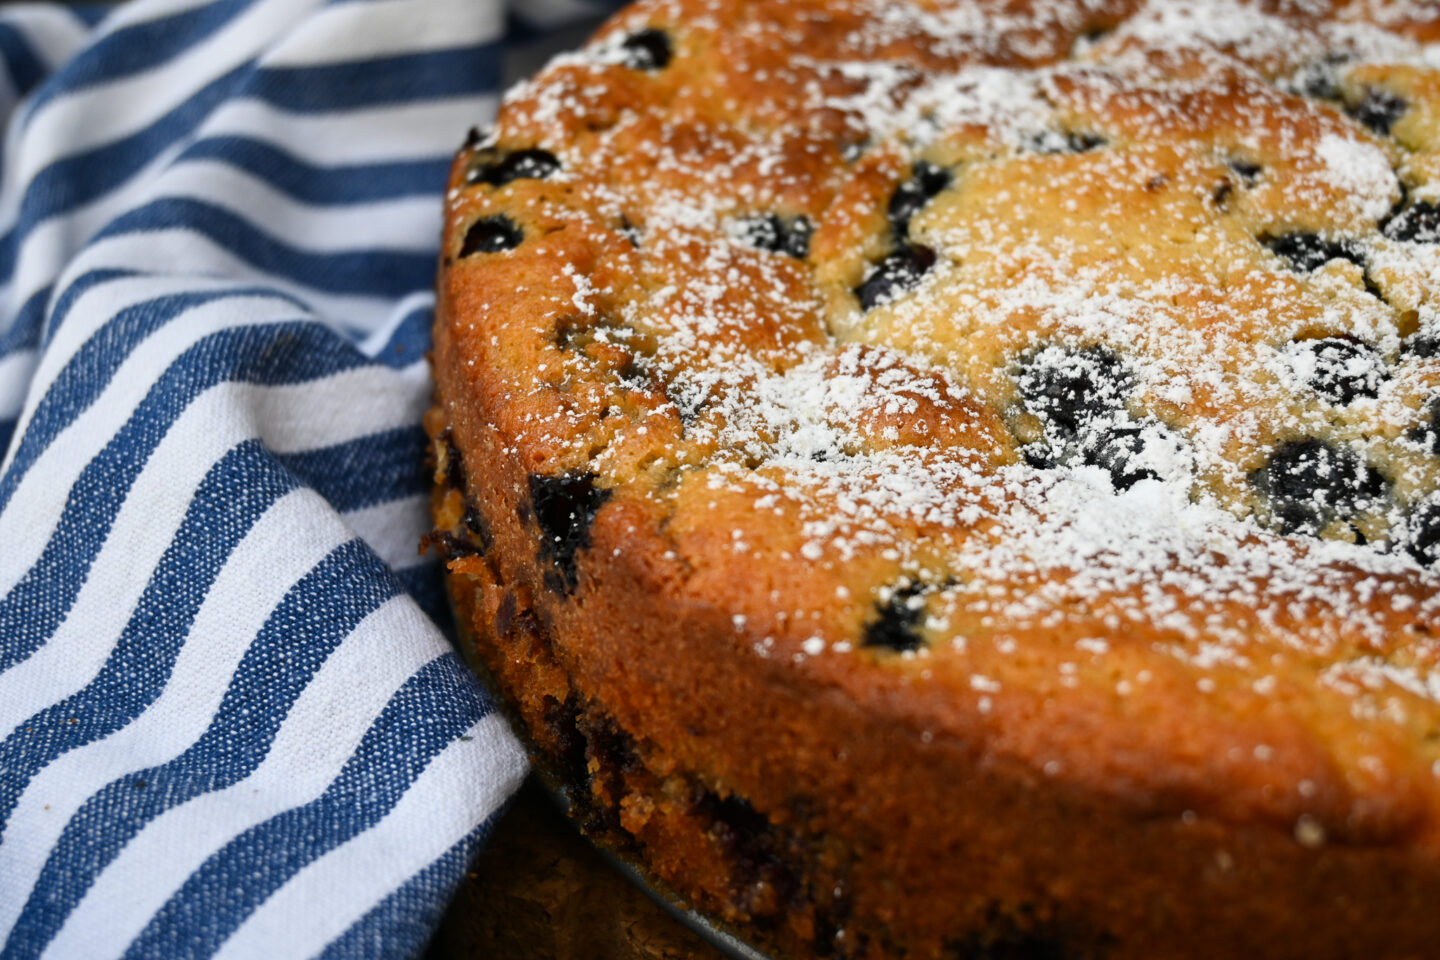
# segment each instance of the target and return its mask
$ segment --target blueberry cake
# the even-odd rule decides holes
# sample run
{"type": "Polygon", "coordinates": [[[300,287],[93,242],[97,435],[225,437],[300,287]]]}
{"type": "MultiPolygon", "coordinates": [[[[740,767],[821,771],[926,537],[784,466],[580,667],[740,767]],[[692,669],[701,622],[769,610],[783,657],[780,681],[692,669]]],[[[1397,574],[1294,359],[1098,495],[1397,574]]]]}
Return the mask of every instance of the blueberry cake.
{"type": "Polygon", "coordinates": [[[494,132],[466,143],[450,177],[435,339],[434,516],[461,630],[586,830],[778,958],[1425,957],[1440,944],[1440,6],[1420,0],[1136,0],[644,0],[504,98],[494,132]]]}

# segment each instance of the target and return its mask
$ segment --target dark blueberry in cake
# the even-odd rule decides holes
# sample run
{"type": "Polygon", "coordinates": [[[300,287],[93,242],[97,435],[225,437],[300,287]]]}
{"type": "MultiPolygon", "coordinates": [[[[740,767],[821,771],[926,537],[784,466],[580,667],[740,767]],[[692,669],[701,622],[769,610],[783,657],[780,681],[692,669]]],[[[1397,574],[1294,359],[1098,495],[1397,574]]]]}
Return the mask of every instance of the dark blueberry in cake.
{"type": "Polygon", "coordinates": [[[1080,131],[1082,132],[1067,131],[1065,135],[1065,141],[1068,151],[1072,153],[1085,153],[1105,145],[1108,141],[1101,135],[1091,132],[1080,131]]]}
{"type": "Polygon", "coordinates": [[[1409,431],[1407,437],[1411,440],[1422,445],[1432,454],[1440,457],[1440,394],[1436,394],[1430,401],[1427,407],[1428,422],[1409,431]]]}
{"type": "Polygon", "coordinates": [[[1116,489],[1122,491],[1145,479],[1159,479],[1159,474],[1139,463],[1145,448],[1145,442],[1139,427],[1130,425],[1120,425],[1094,431],[1083,445],[1084,462],[1107,470],[1116,489]]]}
{"type": "Polygon", "coordinates": [[[1440,355],[1440,334],[1426,331],[1414,333],[1402,343],[1402,351],[1405,355],[1417,358],[1428,358],[1440,355]]]}
{"type": "Polygon", "coordinates": [[[1303,345],[1314,355],[1314,367],[1309,379],[1309,386],[1327,402],[1338,405],[1347,405],[1359,397],[1376,397],[1385,375],[1381,359],[1371,347],[1351,339],[1340,337],[1330,337],[1322,339],[1305,341],[1303,345]]]}
{"type": "Polygon", "coordinates": [[[473,506],[467,505],[463,515],[463,521],[466,527],[477,540],[483,551],[488,551],[492,543],[492,537],[488,526],[482,514],[473,506]]]}
{"type": "Polygon", "coordinates": [[[1216,187],[1212,194],[1213,201],[1216,207],[1223,210],[1227,207],[1228,202],[1234,191],[1234,185],[1227,179],[1221,181],[1216,187]]]}
{"type": "Polygon", "coordinates": [[[1027,464],[1038,469],[1052,469],[1060,465],[1049,445],[1043,442],[1033,442],[1020,447],[1020,451],[1027,464]]]}
{"type": "Polygon", "coordinates": [[[670,40],[666,33],[657,29],[650,28],[636,32],[627,37],[621,45],[624,65],[637,70],[662,70],[670,63],[672,56],[670,40]]]}
{"type": "Polygon", "coordinates": [[[1262,168],[1260,164],[1238,158],[1232,158],[1226,162],[1228,167],[1247,187],[1256,184],[1261,176],[1262,168]]]}
{"type": "Polygon", "coordinates": [[[1268,497],[1275,527],[1284,533],[1317,533],[1334,517],[1349,517],[1385,493],[1386,483],[1378,473],[1371,469],[1353,452],[1312,438],[1283,444],[1275,450],[1268,465],[1252,473],[1251,480],[1268,497]]]}
{"type": "Polygon", "coordinates": [[[903,239],[908,235],[909,222],[930,200],[949,185],[952,178],[948,170],[924,161],[919,161],[914,164],[910,178],[898,185],[888,205],[888,216],[896,237],[903,239]]]}
{"type": "Polygon", "coordinates": [[[1296,232],[1277,236],[1264,236],[1260,241],[1273,252],[1286,260],[1293,269],[1302,272],[1310,272],[1334,259],[1343,259],[1364,267],[1363,257],[1353,244],[1346,241],[1330,241],[1310,232],[1296,232]]]}
{"type": "Polygon", "coordinates": [[[1075,434],[1082,424],[1098,416],[1122,410],[1135,381],[1115,354],[1106,347],[1095,344],[1075,353],[1060,347],[1049,347],[1036,354],[1027,364],[1018,377],[1019,390],[1030,412],[1067,433],[1075,434]]]}
{"type": "Polygon", "coordinates": [[[509,218],[503,215],[496,215],[477,220],[467,231],[460,252],[460,257],[467,257],[477,253],[491,253],[516,248],[524,239],[522,230],[509,218]]]}
{"type": "Polygon", "coordinates": [[[1385,224],[1383,231],[1388,238],[1399,241],[1430,243],[1440,242],[1440,206],[1426,201],[1419,201],[1405,208],[1385,224]]]}
{"type": "Polygon", "coordinates": [[[1407,551],[1422,565],[1431,565],[1440,560],[1440,502],[1432,502],[1421,506],[1409,517],[1407,551]]]}
{"type": "Polygon", "coordinates": [[[887,257],[875,267],[855,292],[863,309],[868,310],[893,299],[914,288],[936,262],[936,254],[932,249],[919,245],[906,245],[887,257]]]}
{"type": "Polygon", "coordinates": [[[1394,125],[1407,110],[1408,105],[1404,99],[1380,88],[1370,88],[1363,99],[1350,110],[1351,115],[1359,122],[1379,135],[1388,135],[1394,125]]]}
{"type": "Polygon", "coordinates": [[[462,147],[464,149],[472,148],[481,142],[485,137],[485,135],[478,126],[472,125],[469,129],[463,142],[462,147]]]}
{"type": "Polygon", "coordinates": [[[1105,145],[1108,141],[1101,135],[1086,131],[1064,131],[1044,130],[1026,138],[1024,145],[1031,151],[1043,154],[1085,153],[1105,145]]]}
{"type": "Polygon", "coordinates": [[[509,153],[499,158],[477,164],[471,171],[468,180],[470,184],[483,183],[499,187],[520,179],[546,179],[560,169],[561,163],[554,154],[542,149],[527,149],[509,153]]]}
{"type": "Polygon", "coordinates": [[[596,486],[594,473],[556,476],[530,475],[529,490],[535,519],[542,536],[541,548],[543,554],[553,561],[560,571],[565,591],[573,591],[577,584],[576,553],[589,546],[591,526],[597,513],[610,496],[610,491],[596,486]]]}
{"type": "Polygon", "coordinates": [[[747,242],[759,249],[771,252],[787,254],[798,259],[803,259],[808,255],[810,239],[815,229],[814,224],[806,217],[783,218],[774,213],[750,218],[742,222],[742,234],[747,242]]]}
{"type": "Polygon", "coordinates": [[[1304,96],[1324,100],[1339,100],[1341,95],[1336,68],[1349,60],[1348,56],[1332,54],[1306,64],[1297,74],[1292,88],[1304,96]]]}
{"type": "Polygon", "coordinates": [[[878,606],[877,617],[865,626],[861,645],[868,647],[882,647],[899,652],[916,650],[924,646],[924,640],[919,630],[923,622],[923,605],[918,599],[925,589],[919,584],[913,584],[893,590],[888,602],[878,606]]]}

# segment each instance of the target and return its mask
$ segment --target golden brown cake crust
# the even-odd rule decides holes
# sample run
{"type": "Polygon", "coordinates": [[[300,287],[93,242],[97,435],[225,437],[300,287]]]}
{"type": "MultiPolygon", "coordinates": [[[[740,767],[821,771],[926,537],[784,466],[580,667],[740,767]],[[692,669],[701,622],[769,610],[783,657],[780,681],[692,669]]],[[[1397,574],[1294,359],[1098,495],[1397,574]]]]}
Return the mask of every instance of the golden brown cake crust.
{"type": "Polygon", "coordinates": [[[589,829],[631,852],[674,888],[787,956],[1425,956],[1440,935],[1440,399],[1440,49],[1440,12],[1424,3],[926,2],[671,0],[639,4],[505,99],[494,136],[461,152],[452,174],[436,324],[436,522],[459,618],[553,774],[570,785],[589,829]]]}

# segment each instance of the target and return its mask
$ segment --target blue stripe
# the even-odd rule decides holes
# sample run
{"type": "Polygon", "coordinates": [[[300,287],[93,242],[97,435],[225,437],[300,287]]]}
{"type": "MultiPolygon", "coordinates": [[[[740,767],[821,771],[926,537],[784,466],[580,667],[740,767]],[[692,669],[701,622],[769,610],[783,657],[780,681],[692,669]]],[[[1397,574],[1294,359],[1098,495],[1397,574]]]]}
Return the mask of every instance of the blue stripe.
{"type": "Polygon", "coordinates": [[[145,128],[117,141],[57,160],[35,174],[27,185],[16,225],[0,239],[0,279],[8,281],[13,274],[19,249],[25,238],[40,223],[111,193],[172,145],[192,132],[221,102],[231,95],[238,81],[251,68],[247,64],[210,82],[191,97],[145,128]]]}
{"type": "MultiPolygon", "coordinates": [[[[0,481],[0,510],[4,510],[24,476],[55,438],[85,410],[90,407],[110,383],[116,371],[145,338],[194,308],[222,299],[267,295],[292,304],[292,299],[259,287],[165,295],[121,310],[90,337],[62,369],[39,402],[20,443],[15,459],[0,481]]],[[[54,314],[64,316],[83,292],[103,283],[129,275],[110,271],[98,271],[82,276],[63,293],[54,314]]]]}
{"type": "Polygon", "coordinates": [[[0,457],[3,457],[8,451],[8,446],[12,436],[18,423],[18,418],[5,418],[0,420],[0,457]]]}
{"type": "Polygon", "coordinates": [[[424,430],[416,425],[393,428],[336,445],[302,452],[279,455],[277,459],[343,513],[425,493],[431,485],[423,463],[428,443],[424,430]]]}
{"type": "Polygon", "coordinates": [[[273,144],[243,136],[227,135],[204,138],[189,146],[180,157],[181,161],[204,160],[220,161],[262,179],[275,188],[300,201],[315,205],[349,205],[418,196],[432,197],[446,185],[451,156],[419,160],[366,163],[337,166],[323,166],[312,164],[273,144]]]}
{"type": "Polygon", "coordinates": [[[214,465],[198,488],[181,526],[152,575],[130,619],[101,670],[83,689],[33,716],[0,745],[0,768],[7,772],[0,785],[0,809],[7,816],[29,779],[60,755],[113,733],[135,719],[162,691],[205,595],[237,544],[279,497],[297,485],[296,479],[267,454],[258,439],[240,444],[214,465]]]}
{"type": "Polygon", "coordinates": [[[295,585],[273,612],[240,663],[218,711],[204,735],[171,762],[116,779],[87,800],[67,824],[49,856],[4,949],[0,960],[38,956],[103,868],[110,863],[131,838],[162,813],[196,797],[231,786],[250,774],[264,759],[284,718],[321,665],[365,617],[396,593],[396,586],[381,562],[358,540],[339,547],[295,585]]]}
{"type": "MultiPolygon", "coordinates": [[[[294,383],[318,378],[360,365],[365,359],[343,339],[318,324],[293,322],[257,327],[232,328],[209,335],[185,352],[157,381],[130,419],[81,473],[52,536],[39,559],[0,603],[0,670],[26,658],[50,636],[73,603],[129,489],[158,443],[194,397],[215,384],[229,380],[267,384],[294,383]]],[[[0,801],[0,822],[8,816],[9,806],[0,801]]]]}
{"type": "Polygon", "coordinates": [[[395,571],[395,576],[406,593],[414,599],[423,612],[448,636],[454,636],[452,616],[442,576],[443,568],[438,561],[428,560],[422,563],[395,571]]]}
{"type": "Polygon", "coordinates": [[[344,933],[329,944],[316,960],[357,960],[364,958],[419,956],[438,924],[447,904],[466,872],[469,863],[499,817],[499,812],[493,814],[429,865],[382,900],[344,933]]]}
{"type": "Polygon", "coordinates": [[[304,866],[375,824],[389,811],[441,750],[456,740],[487,714],[490,708],[474,680],[453,653],[445,653],[416,672],[392,698],[337,777],[317,800],[286,812],[239,835],[194,872],[124,953],[125,960],[199,958],[211,955],[254,909],[304,866]]]}
{"type": "Polygon", "coordinates": [[[52,288],[48,285],[30,296],[18,309],[10,327],[0,338],[0,357],[21,349],[35,349],[41,346],[46,305],[52,288]]]}
{"type": "Polygon", "coordinates": [[[74,16],[86,26],[92,28],[99,24],[115,10],[114,4],[103,3],[78,3],[67,6],[67,12],[74,16]]]}
{"type": "Polygon", "coordinates": [[[319,253],[302,250],[276,239],[242,217],[224,208],[193,199],[167,198],[151,202],[119,217],[96,239],[146,231],[172,230],[179,227],[201,234],[266,275],[282,278],[303,286],[332,293],[397,298],[415,290],[426,288],[433,280],[436,256],[433,251],[419,252],[372,249],[319,253]]]}
{"type": "Polygon", "coordinates": [[[427,304],[410,312],[395,326],[385,344],[374,357],[388,366],[398,369],[409,366],[424,359],[426,353],[432,345],[432,331],[434,320],[433,307],[427,304]]]}
{"type": "Polygon", "coordinates": [[[23,96],[41,83],[50,72],[21,30],[13,23],[0,20],[0,56],[17,93],[23,96]]]}
{"type": "Polygon", "coordinates": [[[477,45],[318,66],[270,67],[257,70],[247,93],[288,111],[318,113],[390,104],[401,104],[494,91],[501,87],[503,49],[496,41],[477,45]]]}

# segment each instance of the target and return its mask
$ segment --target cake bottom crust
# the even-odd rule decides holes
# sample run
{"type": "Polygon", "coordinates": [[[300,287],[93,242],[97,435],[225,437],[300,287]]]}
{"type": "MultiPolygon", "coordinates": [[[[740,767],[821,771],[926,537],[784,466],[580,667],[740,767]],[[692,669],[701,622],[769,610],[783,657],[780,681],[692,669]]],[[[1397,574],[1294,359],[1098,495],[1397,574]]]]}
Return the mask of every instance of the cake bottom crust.
{"type": "Polygon", "coordinates": [[[529,480],[483,421],[448,419],[436,410],[428,420],[438,460],[433,542],[449,554],[449,590],[468,653],[488,674],[527,737],[537,766],[570,798],[572,814],[587,833],[777,958],[951,958],[1425,957],[1440,936],[1440,867],[1407,848],[1312,847],[1272,825],[1226,823],[1189,814],[1160,817],[995,763],[974,743],[924,739],[833,690],[805,689],[771,661],[744,661],[720,627],[723,610],[667,607],[646,576],[644,545],[616,540],[621,523],[595,528],[591,549],[618,562],[586,573],[573,593],[558,587],[530,527],[529,480]],[[466,458],[495,468],[464,471],[458,447],[474,452],[466,458]]]}

